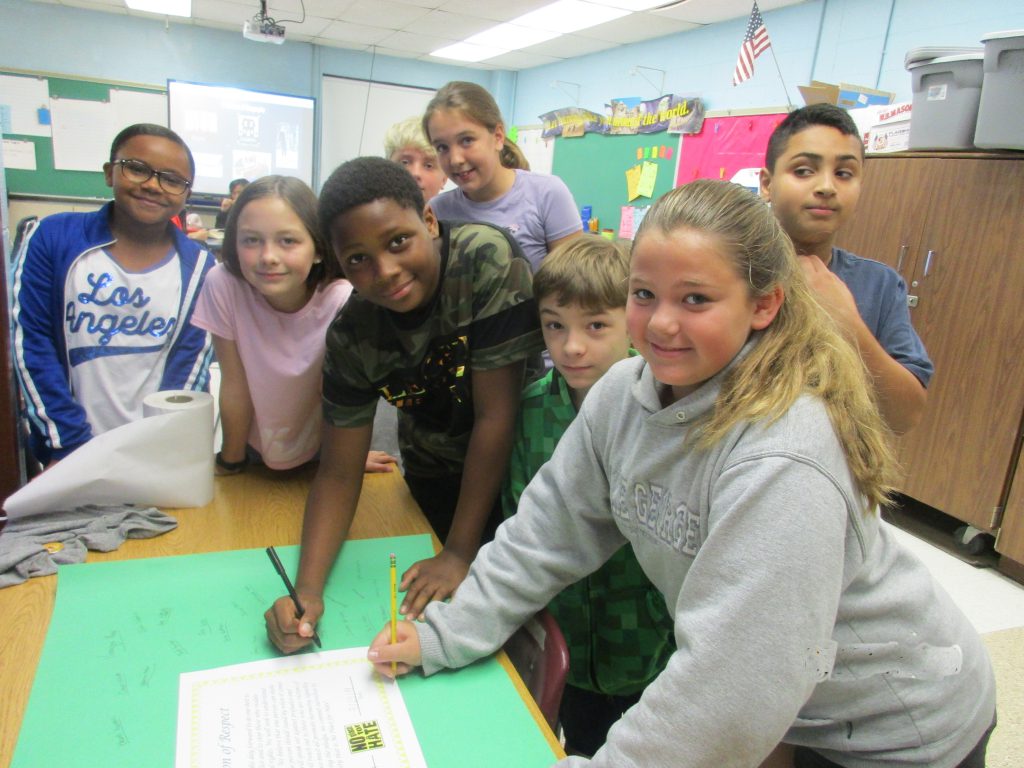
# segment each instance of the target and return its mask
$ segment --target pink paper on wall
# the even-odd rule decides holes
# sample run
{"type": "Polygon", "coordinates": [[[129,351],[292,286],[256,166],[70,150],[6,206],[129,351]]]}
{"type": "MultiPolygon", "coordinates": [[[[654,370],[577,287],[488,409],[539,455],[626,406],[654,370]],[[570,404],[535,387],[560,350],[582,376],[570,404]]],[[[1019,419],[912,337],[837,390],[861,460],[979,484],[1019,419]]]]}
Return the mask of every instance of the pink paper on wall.
{"type": "Polygon", "coordinates": [[[698,178],[729,179],[738,171],[744,168],[763,166],[766,146],[772,131],[785,118],[785,113],[706,118],[700,134],[689,134],[682,136],[676,179],[676,187],[698,178]]]}

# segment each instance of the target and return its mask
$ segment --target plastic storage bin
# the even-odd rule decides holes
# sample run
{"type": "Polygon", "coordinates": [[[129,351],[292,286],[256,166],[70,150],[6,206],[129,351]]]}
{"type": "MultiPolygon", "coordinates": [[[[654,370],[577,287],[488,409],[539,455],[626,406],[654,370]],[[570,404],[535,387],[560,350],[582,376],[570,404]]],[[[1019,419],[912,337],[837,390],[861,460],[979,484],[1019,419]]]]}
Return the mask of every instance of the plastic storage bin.
{"type": "Polygon", "coordinates": [[[908,66],[913,82],[913,100],[909,142],[909,149],[973,149],[983,77],[983,53],[978,52],[941,57],[912,63],[908,66]]]}
{"type": "Polygon", "coordinates": [[[1024,30],[1012,30],[987,34],[981,39],[984,44],[984,73],[975,138],[976,146],[988,149],[1007,149],[1024,150],[1024,30]]]}

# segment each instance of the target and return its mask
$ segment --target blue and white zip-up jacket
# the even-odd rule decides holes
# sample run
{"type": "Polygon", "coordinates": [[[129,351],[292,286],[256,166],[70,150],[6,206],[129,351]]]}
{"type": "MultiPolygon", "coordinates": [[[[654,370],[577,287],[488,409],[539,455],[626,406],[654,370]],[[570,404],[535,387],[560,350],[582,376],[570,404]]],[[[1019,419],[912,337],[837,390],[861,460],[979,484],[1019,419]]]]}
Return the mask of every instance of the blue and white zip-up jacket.
{"type": "MultiPolygon", "coordinates": [[[[30,424],[32,451],[42,464],[62,458],[91,439],[94,434],[83,406],[73,398],[70,382],[70,366],[65,329],[65,288],[69,270],[83,255],[116,242],[109,225],[112,202],[93,213],[61,213],[49,216],[29,228],[15,257],[13,276],[13,337],[14,360],[30,424]]],[[[207,332],[189,323],[204,277],[215,261],[209,252],[173,227],[177,260],[181,270],[181,291],[176,323],[159,389],[208,390],[212,349],[207,332]]]]}

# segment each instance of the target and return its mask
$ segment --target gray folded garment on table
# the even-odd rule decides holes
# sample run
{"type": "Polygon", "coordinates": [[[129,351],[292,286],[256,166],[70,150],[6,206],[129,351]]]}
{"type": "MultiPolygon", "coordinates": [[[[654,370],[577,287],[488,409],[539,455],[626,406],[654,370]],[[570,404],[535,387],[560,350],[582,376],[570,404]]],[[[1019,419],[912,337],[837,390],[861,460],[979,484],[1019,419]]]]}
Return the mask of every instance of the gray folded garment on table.
{"type": "Polygon", "coordinates": [[[58,565],[84,562],[87,550],[110,551],[117,549],[127,538],[149,538],[175,529],[177,520],[154,507],[137,507],[129,505],[85,505],[71,510],[42,513],[9,519],[0,533],[0,588],[21,583],[28,578],[56,573],[58,565]]]}

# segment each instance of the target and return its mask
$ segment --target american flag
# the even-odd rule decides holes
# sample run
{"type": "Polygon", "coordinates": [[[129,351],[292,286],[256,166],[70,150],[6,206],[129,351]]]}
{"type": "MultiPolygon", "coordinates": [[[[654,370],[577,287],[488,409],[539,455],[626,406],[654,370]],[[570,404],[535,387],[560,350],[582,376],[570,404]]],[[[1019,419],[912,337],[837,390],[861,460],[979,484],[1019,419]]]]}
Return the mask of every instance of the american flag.
{"type": "Polygon", "coordinates": [[[757,4],[755,0],[739,53],[733,77],[733,86],[737,85],[748,79],[753,75],[754,67],[754,60],[762,53],[770,47],[771,43],[762,17],[757,4]]]}

